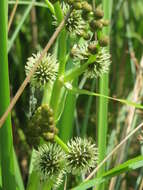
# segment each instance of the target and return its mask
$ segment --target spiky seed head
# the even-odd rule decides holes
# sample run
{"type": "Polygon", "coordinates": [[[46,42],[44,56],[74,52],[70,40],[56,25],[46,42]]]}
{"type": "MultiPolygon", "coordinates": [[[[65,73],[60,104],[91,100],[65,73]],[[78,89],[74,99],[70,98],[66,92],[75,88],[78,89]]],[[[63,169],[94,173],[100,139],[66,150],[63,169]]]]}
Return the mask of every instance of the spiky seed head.
{"type": "MultiPolygon", "coordinates": [[[[57,61],[54,55],[49,54],[44,56],[39,64],[39,65],[37,69],[33,75],[30,82],[31,82],[32,86],[39,88],[40,88],[46,85],[47,83],[52,82],[56,79],[56,78],[58,67],[57,61]]],[[[28,75],[31,70],[40,58],[41,54],[39,51],[37,54],[34,54],[30,57],[29,57],[25,67],[26,75],[28,75]]]]}
{"type": "Polygon", "coordinates": [[[100,48],[100,49],[97,55],[96,60],[95,62],[89,65],[87,71],[86,69],[85,75],[89,78],[94,78],[101,77],[103,74],[108,72],[109,71],[109,67],[111,62],[111,56],[107,48],[100,48]]]}
{"type": "Polygon", "coordinates": [[[82,172],[86,173],[86,172],[90,171],[90,169],[95,167],[97,163],[97,150],[96,145],[91,142],[90,140],[86,139],[82,139],[78,137],[68,142],[69,152],[67,155],[67,162],[69,171],[73,173],[74,174],[78,174],[82,172]]]}
{"type": "Polygon", "coordinates": [[[72,11],[74,12],[72,12],[70,17],[69,18],[66,23],[66,29],[70,32],[72,32],[78,35],[82,35],[81,34],[85,29],[85,23],[82,19],[81,14],[80,15],[79,11],[75,10],[72,11]]]}
{"type": "Polygon", "coordinates": [[[71,55],[73,58],[74,62],[78,62],[83,61],[88,59],[89,55],[88,49],[88,45],[89,44],[85,43],[81,45],[79,45],[75,44],[72,49],[71,51],[71,55]]]}
{"type": "MultiPolygon", "coordinates": [[[[83,10],[78,10],[74,9],[71,13],[65,25],[66,25],[66,27],[67,31],[71,33],[71,34],[75,34],[80,35],[82,34],[86,27],[86,24],[84,20],[83,20],[81,15],[82,11],[83,10]]],[[[62,4],[64,15],[66,15],[69,9],[69,5],[65,3],[62,4]]]]}
{"type": "Polygon", "coordinates": [[[59,145],[50,143],[40,146],[39,148],[36,152],[36,149],[35,152],[33,166],[34,170],[37,172],[41,180],[45,181],[46,180],[50,180],[54,183],[58,185],[61,182],[63,174],[64,174],[65,168],[64,164],[65,162],[65,154],[62,149],[61,149],[59,145]],[[60,177],[60,180],[57,179],[60,177]],[[58,180],[58,184],[57,183],[58,180]]]}

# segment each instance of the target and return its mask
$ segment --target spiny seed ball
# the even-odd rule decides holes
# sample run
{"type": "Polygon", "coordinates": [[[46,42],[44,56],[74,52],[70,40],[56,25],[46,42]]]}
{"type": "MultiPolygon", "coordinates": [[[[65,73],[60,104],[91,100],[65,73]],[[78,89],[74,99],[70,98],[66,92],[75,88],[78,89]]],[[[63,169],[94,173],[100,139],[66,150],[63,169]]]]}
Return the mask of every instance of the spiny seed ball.
{"type": "Polygon", "coordinates": [[[91,144],[93,143],[91,141],[86,139],[82,139],[78,137],[68,142],[69,152],[67,155],[67,158],[69,171],[73,173],[74,174],[78,174],[84,172],[90,171],[90,169],[95,167],[97,163],[97,149],[95,144],[91,144]]]}
{"type": "MultiPolygon", "coordinates": [[[[56,79],[58,67],[57,66],[57,61],[54,55],[48,54],[49,55],[45,55],[40,62],[37,68],[30,81],[31,85],[38,88],[41,88],[47,84],[47,83],[52,82],[56,79]]],[[[41,57],[41,53],[39,51],[37,54],[33,54],[28,60],[25,67],[26,75],[28,76],[29,73],[33,68],[40,58],[41,57]]]]}
{"type": "Polygon", "coordinates": [[[111,62],[110,57],[111,59],[111,56],[107,48],[103,47],[102,47],[98,50],[98,54],[96,56],[96,61],[88,66],[88,68],[85,72],[85,76],[89,78],[94,78],[101,77],[103,74],[108,72],[109,71],[109,67],[111,62]]]}
{"type": "Polygon", "coordinates": [[[39,147],[37,151],[35,149],[34,161],[33,165],[36,172],[38,172],[40,179],[44,181],[46,180],[50,180],[55,183],[57,181],[58,177],[62,172],[63,174],[65,158],[65,154],[62,149],[61,149],[59,145],[51,143],[47,143],[49,144],[45,144],[39,147]]]}

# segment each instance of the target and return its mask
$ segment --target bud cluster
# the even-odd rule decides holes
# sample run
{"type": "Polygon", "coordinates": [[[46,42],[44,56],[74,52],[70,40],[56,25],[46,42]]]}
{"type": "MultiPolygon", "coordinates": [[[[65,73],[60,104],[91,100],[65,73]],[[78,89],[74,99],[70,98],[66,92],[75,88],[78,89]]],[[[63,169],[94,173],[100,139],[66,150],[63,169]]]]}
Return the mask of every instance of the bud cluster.
{"type": "Polygon", "coordinates": [[[58,129],[56,127],[53,114],[53,110],[46,104],[42,105],[35,111],[35,112],[30,121],[26,132],[27,134],[27,140],[29,144],[34,146],[36,147],[38,146],[40,142],[40,138],[43,138],[45,140],[53,140],[55,135],[56,134],[58,133],[58,129]]]}

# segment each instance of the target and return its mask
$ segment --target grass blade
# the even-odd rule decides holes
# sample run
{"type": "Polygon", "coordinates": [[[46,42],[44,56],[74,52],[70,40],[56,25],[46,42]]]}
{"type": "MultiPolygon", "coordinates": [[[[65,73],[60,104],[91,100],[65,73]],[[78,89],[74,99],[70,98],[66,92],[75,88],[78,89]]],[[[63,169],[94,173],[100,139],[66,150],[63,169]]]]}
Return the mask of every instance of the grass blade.
{"type": "MultiPolygon", "coordinates": [[[[7,45],[7,35],[8,7],[8,1],[6,0],[1,0],[0,3],[0,102],[1,100],[0,107],[0,115],[2,115],[7,107],[8,107],[10,100],[9,82],[8,71],[8,64],[7,45]]],[[[11,120],[10,113],[3,126],[0,130],[0,149],[1,161],[2,181],[2,189],[9,190],[15,190],[16,188],[15,173],[14,167],[13,148],[13,140],[12,133],[11,120]]]]}
{"type": "Polygon", "coordinates": [[[128,100],[116,98],[111,97],[103,94],[97,93],[92,92],[84,89],[79,89],[72,86],[70,86],[72,85],[68,83],[68,84],[65,85],[65,86],[71,93],[75,93],[81,95],[87,95],[91,96],[102,97],[102,98],[111,100],[119,102],[123,104],[124,104],[135,107],[139,109],[143,109],[143,105],[139,104],[136,103],[128,100]]]}
{"type": "Polygon", "coordinates": [[[19,24],[18,25],[11,38],[9,41],[8,46],[8,53],[10,51],[13,44],[21,28],[23,24],[30,12],[32,8],[33,4],[35,1],[36,0],[32,0],[31,3],[26,9],[19,24]]]}
{"type": "Polygon", "coordinates": [[[106,181],[107,180],[111,179],[111,178],[126,172],[133,170],[135,170],[143,166],[143,156],[140,156],[136,157],[112,169],[107,172],[100,177],[84,182],[80,185],[72,189],[73,190],[84,190],[94,186],[98,184],[100,184],[106,181]]]}

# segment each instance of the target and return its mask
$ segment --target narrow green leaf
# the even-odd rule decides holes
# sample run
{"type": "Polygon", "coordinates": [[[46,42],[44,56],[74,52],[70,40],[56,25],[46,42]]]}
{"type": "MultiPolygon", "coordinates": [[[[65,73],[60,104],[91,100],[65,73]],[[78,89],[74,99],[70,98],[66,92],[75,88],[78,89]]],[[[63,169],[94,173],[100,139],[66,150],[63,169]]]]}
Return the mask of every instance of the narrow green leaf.
{"type": "Polygon", "coordinates": [[[74,88],[70,83],[65,83],[65,86],[70,92],[75,93],[81,95],[87,95],[100,97],[111,100],[115,101],[131,106],[135,107],[139,109],[143,109],[143,105],[141,105],[131,101],[117,98],[115,98],[105,95],[97,93],[96,93],[83,89],[74,88]]]}
{"type": "MultiPolygon", "coordinates": [[[[49,8],[47,4],[45,3],[39,2],[35,2],[34,5],[35,6],[43,8],[49,8]]],[[[23,6],[31,4],[31,1],[26,0],[28,1],[21,1],[19,0],[18,2],[18,6],[20,5],[22,5],[20,6],[25,5],[23,6]]],[[[9,0],[8,3],[10,5],[14,5],[16,2],[17,1],[9,0]]]]}
{"type": "Polygon", "coordinates": [[[9,41],[8,46],[8,53],[10,51],[13,44],[22,26],[27,17],[31,10],[34,2],[36,1],[34,0],[32,0],[28,7],[26,9],[23,15],[21,20],[13,34],[9,41]]]}
{"type": "Polygon", "coordinates": [[[45,0],[46,3],[50,11],[55,15],[54,5],[53,7],[52,3],[48,0],[45,0]]]}
{"type": "Polygon", "coordinates": [[[85,190],[98,184],[100,184],[106,181],[107,180],[111,179],[111,178],[126,172],[137,169],[141,167],[143,167],[143,156],[139,156],[137,157],[136,157],[132,159],[131,159],[124,163],[118,166],[113,169],[110,170],[103,175],[102,176],[102,177],[92,179],[82,183],[78,186],[74,188],[71,189],[74,190],[85,190]]]}
{"type": "Polygon", "coordinates": [[[34,154],[34,148],[31,155],[31,158],[29,170],[29,177],[27,186],[26,190],[39,190],[40,184],[40,180],[38,175],[37,172],[33,171],[33,160],[35,155],[34,154]]]}
{"type": "Polygon", "coordinates": [[[14,163],[15,167],[16,181],[17,185],[19,190],[24,190],[24,186],[22,178],[20,169],[18,163],[15,151],[14,152],[14,163]]]}
{"type": "MultiPolygon", "coordinates": [[[[7,44],[7,33],[8,13],[8,1],[6,0],[0,0],[0,118],[7,108],[10,102],[10,97],[8,69],[8,65],[7,44]]],[[[2,189],[5,190],[13,190],[17,189],[16,187],[15,172],[14,168],[13,147],[13,138],[12,133],[11,118],[10,114],[9,114],[4,124],[0,130],[0,154],[1,156],[0,161],[2,176],[2,189]]]]}

